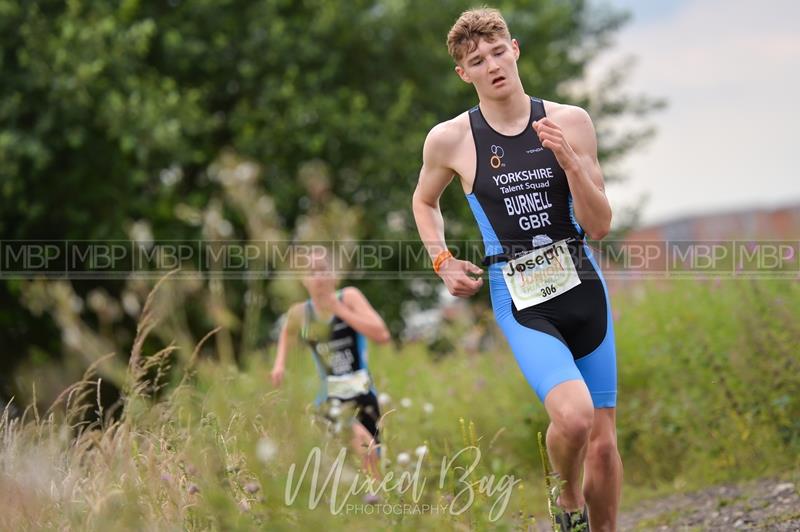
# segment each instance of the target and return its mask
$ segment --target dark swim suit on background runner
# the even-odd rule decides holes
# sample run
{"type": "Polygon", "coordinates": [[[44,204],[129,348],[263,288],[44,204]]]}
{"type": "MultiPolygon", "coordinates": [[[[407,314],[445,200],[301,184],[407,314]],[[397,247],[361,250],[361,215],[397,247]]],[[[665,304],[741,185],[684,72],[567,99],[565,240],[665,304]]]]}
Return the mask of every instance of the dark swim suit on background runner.
{"type": "Polygon", "coordinates": [[[544,148],[531,124],[546,116],[541,99],[531,98],[531,117],[524,131],[514,136],[504,135],[492,130],[477,105],[468,112],[477,155],[476,173],[472,192],[466,196],[481,231],[485,247],[484,265],[488,266],[491,298],[495,317],[506,337],[526,379],[543,402],[548,392],[559,383],[573,379],[584,379],[596,408],[616,406],[617,380],[613,326],[607,287],[590,249],[584,241],[584,231],[575,219],[572,200],[566,175],[552,151],[544,148]]]}
{"type": "MultiPolygon", "coordinates": [[[[329,407],[333,400],[339,400],[343,408],[354,408],[356,412],[355,418],[370,432],[377,443],[379,434],[377,423],[380,417],[377,395],[367,365],[366,338],[334,314],[330,322],[325,325],[324,330],[330,332],[323,338],[315,338],[311,328],[317,319],[310,298],[306,303],[301,338],[310,346],[321,380],[321,388],[314,405],[319,409],[326,402],[329,407]]],[[[337,297],[341,300],[341,291],[337,291],[337,297]]],[[[337,421],[327,416],[330,421],[337,421]]]]}

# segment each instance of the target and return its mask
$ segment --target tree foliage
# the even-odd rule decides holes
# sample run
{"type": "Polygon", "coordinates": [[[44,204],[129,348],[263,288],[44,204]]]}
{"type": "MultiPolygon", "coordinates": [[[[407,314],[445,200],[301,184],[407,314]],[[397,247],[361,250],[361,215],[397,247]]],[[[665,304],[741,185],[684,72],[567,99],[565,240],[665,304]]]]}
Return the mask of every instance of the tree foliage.
{"type": "MultiPolygon", "coordinates": [[[[454,116],[477,103],[473,89],[456,78],[445,44],[446,30],[469,3],[459,0],[355,0],[350,2],[266,0],[119,1],[0,1],[0,239],[124,239],[135,220],[149,220],[156,239],[199,238],[199,230],[176,217],[176,205],[201,209],[222,192],[208,174],[208,166],[227,148],[261,164],[263,185],[276,205],[277,218],[288,233],[312,207],[307,190],[296,176],[308,161],[325,161],[333,194],[361,213],[360,239],[417,238],[410,209],[425,134],[436,123],[454,116]]],[[[647,114],[654,102],[626,97],[615,79],[602,94],[566,92],[567,84],[583,79],[586,68],[624,21],[624,14],[596,10],[583,0],[537,0],[498,3],[522,49],[519,69],[529,94],[588,107],[600,131],[609,120],[629,113],[647,114]]],[[[22,357],[32,342],[52,348],[52,325],[40,324],[12,300],[2,310],[0,321],[22,323],[3,344],[22,357]]],[[[472,216],[457,187],[450,187],[443,201],[450,238],[479,238],[472,216]]],[[[398,329],[399,302],[411,295],[404,282],[364,283],[363,290],[398,329]]],[[[601,138],[601,155],[608,160],[634,147],[630,136],[601,138]]],[[[246,221],[234,210],[227,211],[237,234],[244,234],[246,221]]],[[[0,291],[11,300],[19,295],[18,285],[10,281],[0,291]]],[[[283,308],[266,308],[265,321],[271,321],[283,308]]]]}

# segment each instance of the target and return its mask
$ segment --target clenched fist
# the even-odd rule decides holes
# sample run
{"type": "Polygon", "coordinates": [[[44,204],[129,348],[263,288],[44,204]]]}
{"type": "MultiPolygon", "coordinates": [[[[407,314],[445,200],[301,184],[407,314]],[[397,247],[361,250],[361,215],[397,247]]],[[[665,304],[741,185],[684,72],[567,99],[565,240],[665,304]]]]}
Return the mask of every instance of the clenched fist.
{"type": "Polygon", "coordinates": [[[483,273],[482,269],[468,261],[460,260],[453,257],[446,260],[439,269],[438,275],[441,277],[451,294],[458,297],[468,297],[476,293],[483,286],[483,279],[479,277],[474,279],[474,276],[479,276],[483,273]]]}
{"type": "Polygon", "coordinates": [[[578,163],[578,157],[570,145],[564,137],[562,129],[553,121],[546,117],[532,123],[532,127],[539,138],[543,147],[550,150],[554,153],[559,164],[565,171],[575,167],[578,163]]]}

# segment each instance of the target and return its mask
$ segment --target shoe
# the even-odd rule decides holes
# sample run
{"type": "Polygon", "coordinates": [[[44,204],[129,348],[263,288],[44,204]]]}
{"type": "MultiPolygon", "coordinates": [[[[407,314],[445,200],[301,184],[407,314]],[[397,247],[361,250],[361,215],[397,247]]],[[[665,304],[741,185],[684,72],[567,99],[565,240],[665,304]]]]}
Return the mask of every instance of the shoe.
{"type": "Polygon", "coordinates": [[[587,508],[584,506],[583,510],[578,510],[571,512],[562,511],[555,515],[555,519],[562,532],[590,532],[587,512],[587,508]]]}

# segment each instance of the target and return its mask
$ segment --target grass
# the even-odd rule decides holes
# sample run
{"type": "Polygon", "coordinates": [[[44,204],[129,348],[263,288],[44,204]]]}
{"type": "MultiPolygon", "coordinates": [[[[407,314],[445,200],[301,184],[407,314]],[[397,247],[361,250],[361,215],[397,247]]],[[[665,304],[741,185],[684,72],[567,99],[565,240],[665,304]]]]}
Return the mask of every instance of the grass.
{"type": "MultiPolygon", "coordinates": [[[[86,424],[83,410],[95,407],[96,378],[91,371],[48,413],[29,408],[22,419],[0,418],[0,526],[4,529],[221,529],[230,530],[311,528],[359,530],[518,530],[549,519],[537,434],[546,429],[547,416],[503,343],[497,349],[473,355],[457,351],[434,360],[424,344],[401,348],[370,346],[370,365],[379,391],[392,397],[384,406],[382,462],[384,474],[412,476],[418,447],[425,446],[419,475],[426,483],[415,501],[408,481],[382,497],[391,512],[367,514],[359,493],[346,501],[356,506],[331,515],[330,489],[315,508],[309,508],[310,482],[302,482],[293,505],[284,504],[289,467],[296,463],[296,476],[316,446],[322,449],[322,482],[346,439],[311,421],[310,406],[318,386],[312,358],[305,350],[290,354],[284,388],[273,391],[268,378],[271,358],[256,352],[236,368],[191,355],[187,366],[173,368],[163,389],[147,379],[178,359],[168,348],[156,354],[138,353],[131,363],[123,416],[86,424]],[[429,510],[447,504],[466,511],[457,515],[429,510]],[[411,456],[409,465],[397,459],[402,452],[411,456]],[[507,508],[496,517],[507,493],[507,508]]],[[[742,480],[799,468],[800,444],[800,400],[797,396],[800,292],[795,282],[726,282],[719,285],[680,281],[668,286],[648,286],[614,297],[620,382],[618,421],[620,450],[625,466],[624,505],[631,505],[652,494],[689,490],[717,482],[742,480]]],[[[341,477],[348,482],[358,471],[358,463],[349,455],[341,477]]],[[[146,335],[150,328],[140,323],[139,335],[146,335]]]]}

